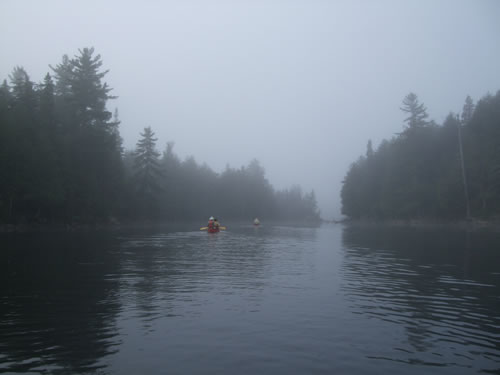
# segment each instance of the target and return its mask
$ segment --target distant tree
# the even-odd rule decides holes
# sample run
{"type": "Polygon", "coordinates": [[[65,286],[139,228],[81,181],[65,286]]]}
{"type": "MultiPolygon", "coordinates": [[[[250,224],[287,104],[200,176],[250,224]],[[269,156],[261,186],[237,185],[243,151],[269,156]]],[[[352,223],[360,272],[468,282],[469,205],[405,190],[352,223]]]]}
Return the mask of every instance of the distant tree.
{"type": "Polygon", "coordinates": [[[467,182],[463,159],[462,144],[461,130],[462,125],[456,114],[450,113],[445,120],[440,131],[440,143],[439,148],[441,152],[441,157],[435,161],[439,169],[438,188],[438,208],[441,216],[450,217],[462,217],[464,212],[467,216],[469,212],[467,205],[469,200],[467,182]]]}
{"type": "Polygon", "coordinates": [[[242,192],[244,193],[242,199],[245,203],[244,212],[248,215],[254,217],[260,217],[269,216],[272,208],[273,190],[269,182],[265,176],[265,170],[257,159],[253,159],[244,170],[244,184],[242,192]]]}
{"type": "Polygon", "coordinates": [[[54,67],[51,65],[49,65],[53,71],[55,75],[56,84],[55,89],[56,94],[60,97],[69,98],[72,96],[73,67],[68,55],[64,54],[62,58],[62,62],[54,67]]]}
{"type": "Polygon", "coordinates": [[[180,197],[182,196],[181,177],[181,162],[174,151],[175,142],[167,142],[166,146],[161,159],[160,164],[162,172],[162,187],[163,191],[162,198],[162,208],[163,212],[162,214],[165,218],[173,220],[179,217],[182,210],[181,206],[180,197]]]}
{"type": "Polygon", "coordinates": [[[487,95],[479,100],[472,116],[469,121],[464,127],[464,149],[465,161],[470,190],[471,212],[473,216],[480,216],[485,217],[500,213],[500,99],[500,91],[495,95],[487,95]]]}
{"type": "Polygon", "coordinates": [[[39,97],[39,111],[38,115],[39,131],[38,143],[41,151],[39,170],[43,171],[38,189],[40,197],[39,210],[39,214],[47,218],[51,218],[58,215],[65,198],[63,183],[63,179],[61,175],[59,149],[61,143],[55,105],[55,87],[50,74],[47,73],[41,86],[38,93],[39,97]]]}
{"type": "Polygon", "coordinates": [[[99,71],[103,63],[100,55],[93,56],[94,52],[94,48],[85,48],[79,51],[81,54],[70,61],[71,71],[70,80],[72,100],[74,101],[76,109],[76,120],[80,126],[98,126],[106,128],[110,133],[113,132],[113,123],[109,121],[112,115],[106,108],[106,103],[108,99],[113,99],[117,97],[108,94],[112,89],[108,87],[107,83],[103,83],[102,79],[110,70],[99,71]]]}
{"type": "Polygon", "coordinates": [[[341,196],[342,206],[341,213],[352,218],[361,218],[362,216],[366,216],[366,208],[363,204],[364,198],[363,190],[370,187],[365,185],[363,180],[365,159],[361,158],[356,162],[352,163],[342,183],[341,196]]]}
{"type": "Polygon", "coordinates": [[[372,145],[372,143],[371,139],[369,140],[368,140],[366,152],[366,157],[369,158],[373,157],[374,153],[372,145]]]}
{"type": "Polygon", "coordinates": [[[15,220],[14,213],[18,213],[24,217],[33,211],[35,205],[33,201],[37,192],[40,169],[36,168],[39,160],[38,147],[36,142],[38,135],[38,129],[36,121],[37,106],[38,106],[36,94],[34,90],[34,84],[23,67],[15,67],[10,77],[12,98],[11,119],[8,131],[11,144],[7,145],[8,160],[5,166],[9,176],[4,182],[7,186],[9,201],[10,219],[15,220]]]}
{"type": "Polygon", "coordinates": [[[467,96],[463,108],[461,118],[463,124],[467,124],[471,119],[474,111],[474,105],[473,101],[470,96],[467,96]]]}
{"type": "Polygon", "coordinates": [[[36,108],[35,101],[35,96],[33,88],[34,85],[29,76],[23,67],[15,67],[13,71],[9,77],[11,82],[12,92],[13,97],[19,102],[19,104],[32,111],[36,108]]]}
{"type": "Polygon", "coordinates": [[[83,48],[72,60],[64,55],[62,63],[53,68],[56,80],[55,86],[57,115],[61,122],[61,167],[65,180],[67,216],[70,220],[74,217],[83,217],[91,220],[95,217],[107,217],[112,213],[119,199],[123,175],[121,156],[121,140],[118,130],[119,121],[111,121],[112,114],[106,108],[107,100],[115,98],[108,93],[112,90],[102,80],[108,71],[101,71],[102,62],[100,55],[94,56],[94,48],[83,48]]]}
{"type": "Polygon", "coordinates": [[[304,203],[305,220],[306,219],[315,221],[320,219],[320,214],[317,203],[316,195],[314,190],[313,190],[309,193],[305,194],[303,199],[304,203]]]}
{"type": "Polygon", "coordinates": [[[341,194],[343,214],[355,218],[365,217],[380,218],[418,218],[433,217],[462,218],[468,215],[467,202],[470,202],[470,210],[473,216],[487,217],[500,214],[500,113],[500,91],[496,96],[488,95],[482,98],[474,109],[472,100],[468,97],[460,122],[457,115],[450,113],[442,126],[426,121],[427,115],[423,106],[413,93],[405,98],[403,110],[411,115],[405,120],[408,124],[404,132],[389,141],[384,140],[371,158],[367,146],[367,157],[360,157],[349,169],[344,179],[341,194]],[[458,129],[462,131],[465,170],[461,167],[458,129]]]}
{"type": "Polygon", "coordinates": [[[4,79],[1,86],[0,87],[0,107],[1,113],[3,113],[8,109],[8,105],[11,99],[11,97],[10,88],[6,79],[4,79]]]}
{"type": "Polygon", "coordinates": [[[123,155],[124,150],[122,146],[123,142],[123,140],[120,134],[119,130],[119,126],[121,122],[119,118],[119,113],[118,108],[115,108],[115,110],[113,114],[112,121],[110,121],[108,127],[108,131],[112,136],[116,146],[122,155],[123,155]]]}
{"type": "Polygon", "coordinates": [[[161,180],[162,174],[159,159],[160,153],[155,149],[157,138],[154,137],[154,133],[150,127],[145,127],[140,139],[137,143],[134,158],[134,181],[135,189],[142,214],[146,216],[154,216],[158,215],[158,209],[157,205],[161,189],[161,180]]]}
{"type": "Polygon", "coordinates": [[[12,133],[12,109],[13,99],[10,88],[6,80],[5,79],[0,87],[0,181],[2,181],[0,184],[0,221],[7,221],[12,217],[13,193],[14,186],[9,181],[12,177],[12,149],[14,141],[12,133]]]}
{"type": "Polygon", "coordinates": [[[403,121],[407,122],[408,129],[413,129],[417,128],[422,127],[429,123],[425,120],[428,116],[426,109],[423,103],[419,103],[417,95],[413,93],[409,93],[403,100],[403,105],[400,110],[410,115],[403,121]]]}
{"type": "Polygon", "coordinates": [[[55,105],[55,87],[52,78],[49,73],[47,73],[41,86],[40,94],[40,114],[39,112],[40,122],[41,126],[46,128],[46,131],[51,135],[55,135],[56,118],[55,105]]]}

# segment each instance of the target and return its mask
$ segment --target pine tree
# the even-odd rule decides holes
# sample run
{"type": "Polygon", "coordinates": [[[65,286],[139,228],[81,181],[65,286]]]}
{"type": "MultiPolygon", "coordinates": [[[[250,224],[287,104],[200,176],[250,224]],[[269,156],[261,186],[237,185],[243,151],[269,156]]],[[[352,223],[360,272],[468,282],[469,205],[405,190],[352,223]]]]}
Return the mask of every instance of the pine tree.
{"type": "Polygon", "coordinates": [[[105,217],[111,214],[119,195],[119,191],[122,181],[121,140],[118,130],[118,120],[111,121],[112,114],[106,108],[107,100],[115,98],[108,93],[112,90],[102,80],[108,71],[101,71],[102,63],[100,55],[93,56],[94,48],[83,48],[72,60],[64,55],[62,63],[53,68],[56,79],[55,85],[57,113],[62,125],[62,166],[66,189],[68,217],[83,216],[91,220],[95,217],[105,217]]]}
{"type": "Polygon", "coordinates": [[[429,123],[425,120],[428,116],[426,109],[423,103],[419,103],[417,95],[413,93],[409,93],[403,100],[403,107],[399,108],[404,112],[410,115],[403,121],[407,122],[408,129],[414,129],[425,126],[429,123]]]}
{"type": "Polygon", "coordinates": [[[369,140],[368,140],[366,152],[366,157],[369,159],[373,157],[374,153],[371,139],[369,140]]]}
{"type": "Polygon", "coordinates": [[[80,126],[98,126],[105,127],[111,133],[113,129],[112,123],[107,122],[112,118],[112,113],[106,110],[106,104],[108,99],[113,99],[117,97],[108,94],[112,89],[108,87],[107,83],[102,83],[102,80],[109,71],[108,70],[101,72],[100,69],[103,63],[100,55],[93,56],[94,48],[86,48],[79,50],[80,55],[70,60],[71,72],[70,77],[71,95],[76,107],[76,118],[80,126]]]}
{"type": "Polygon", "coordinates": [[[11,122],[9,128],[9,133],[12,143],[8,145],[9,160],[6,167],[9,172],[9,177],[5,182],[8,187],[10,204],[11,218],[15,220],[13,215],[17,212],[22,212],[24,216],[30,214],[33,208],[33,199],[38,187],[36,183],[39,171],[36,167],[39,160],[37,139],[38,139],[38,129],[36,121],[37,98],[34,89],[34,85],[26,71],[21,67],[15,67],[10,77],[12,92],[12,113],[11,122]]]}
{"type": "Polygon", "coordinates": [[[461,116],[462,124],[466,124],[471,120],[474,110],[474,105],[473,101],[470,96],[467,96],[463,108],[462,114],[461,116]]]}
{"type": "Polygon", "coordinates": [[[64,200],[63,180],[61,174],[59,149],[60,145],[60,136],[58,132],[58,128],[55,104],[55,86],[49,73],[47,73],[42,84],[38,92],[39,100],[39,109],[38,116],[39,132],[38,143],[40,150],[39,170],[41,173],[38,191],[40,200],[39,207],[39,214],[48,217],[56,215],[64,200]]]}
{"type": "Polygon", "coordinates": [[[56,81],[55,92],[58,96],[63,97],[69,98],[71,95],[71,84],[73,73],[73,69],[69,57],[65,54],[62,58],[62,62],[54,67],[51,65],[48,66],[54,71],[56,81]]]}
{"type": "Polygon", "coordinates": [[[2,181],[0,184],[0,220],[8,221],[11,215],[12,199],[12,185],[8,183],[12,176],[12,171],[10,167],[12,166],[12,146],[14,139],[11,133],[12,108],[13,100],[10,87],[5,79],[0,87],[0,181],[2,181]]]}
{"type": "Polygon", "coordinates": [[[162,174],[159,159],[160,153],[155,149],[157,138],[154,137],[154,133],[150,127],[146,127],[141,135],[142,138],[137,142],[134,161],[134,181],[139,202],[139,208],[145,216],[158,215],[158,207],[156,206],[161,190],[161,180],[162,174]]]}
{"type": "Polygon", "coordinates": [[[49,73],[47,73],[41,86],[40,95],[39,93],[40,99],[39,100],[40,104],[39,115],[41,126],[46,129],[50,136],[54,136],[55,126],[56,126],[55,103],[55,87],[51,77],[49,73]]]}

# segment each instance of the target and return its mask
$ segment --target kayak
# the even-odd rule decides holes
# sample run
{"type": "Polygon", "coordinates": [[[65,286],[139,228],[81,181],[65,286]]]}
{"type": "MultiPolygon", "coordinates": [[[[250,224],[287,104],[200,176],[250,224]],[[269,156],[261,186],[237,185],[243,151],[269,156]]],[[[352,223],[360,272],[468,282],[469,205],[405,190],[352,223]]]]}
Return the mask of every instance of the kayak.
{"type": "Polygon", "coordinates": [[[205,230],[209,233],[216,233],[221,231],[219,230],[226,230],[226,227],[224,226],[212,227],[208,227],[209,226],[205,227],[201,227],[200,230],[206,231],[205,230]]]}

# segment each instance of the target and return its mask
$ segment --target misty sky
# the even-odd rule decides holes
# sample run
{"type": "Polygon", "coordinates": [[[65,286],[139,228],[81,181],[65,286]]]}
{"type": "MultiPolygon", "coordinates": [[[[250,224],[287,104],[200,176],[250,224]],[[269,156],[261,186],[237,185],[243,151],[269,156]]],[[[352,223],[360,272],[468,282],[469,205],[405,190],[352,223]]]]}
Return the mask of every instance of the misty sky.
{"type": "Polygon", "coordinates": [[[119,98],[108,103],[109,110],[119,109],[124,147],[133,149],[144,126],[151,126],[158,138],[158,149],[162,152],[167,141],[174,141],[177,154],[182,158],[192,154],[199,163],[205,162],[218,173],[227,166],[240,167],[256,157],[266,169],[268,179],[277,189],[300,184],[305,191],[315,189],[323,218],[340,217],[340,193],[341,182],[350,164],[365,152],[368,139],[377,147],[381,140],[402,130],[404,115],[399,109],[403,97],[413,90],[426,105],[431,119],[441,124],[449,111],[460,112],[467,94],[476,101],[488,92],[494,93],[500,89],[500,1],[398,1],[233,1],[43,1],[1,0],[0,5],[0,79],[6,79],[15,66],[24,66],[33,81],[39,82],[49,70],[48,64],[58,65],[64,53],[74,57],[79,48],[94,46],[110,71],[105,79],[119,98]]]}

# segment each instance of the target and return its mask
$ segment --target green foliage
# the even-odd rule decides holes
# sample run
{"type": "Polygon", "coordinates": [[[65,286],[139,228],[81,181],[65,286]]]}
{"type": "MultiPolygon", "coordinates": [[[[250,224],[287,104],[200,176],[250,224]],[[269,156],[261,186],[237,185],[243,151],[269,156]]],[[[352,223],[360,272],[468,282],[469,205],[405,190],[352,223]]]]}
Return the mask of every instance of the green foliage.
{"type": "Polygon", "coordinates": [[[450,114],[441,127],[425,119],[428,117],[423,104],[419,103],[415,94],[409,94],[403,102],[402,110],[411,115],[405,119],[407,125],[404,131],[389,141],[384,141],[376,151],[370,151],[370,142],[367,149],[367,157],[363,157],[351,165],[343,182],[341,193],[343,214],[355,218],[381,218],[385,219],[418,218],[460,218],[466,215],[466,199],[459,155],[458,129],[462,129],[466,175],[469,182],[469,198],[473,216],[486,217],[500,214],[500,92],[495,96],[486,96],[474,107],[472,99],[467,96],[462,115],[462,121],[458,120],[456,115],[450,114]]]}

